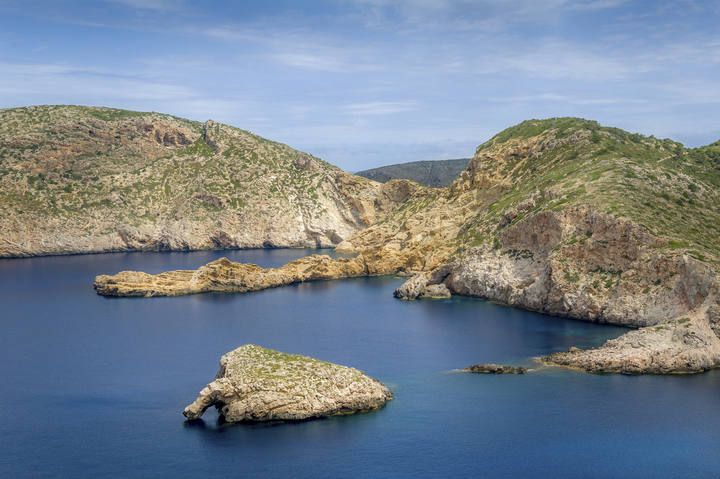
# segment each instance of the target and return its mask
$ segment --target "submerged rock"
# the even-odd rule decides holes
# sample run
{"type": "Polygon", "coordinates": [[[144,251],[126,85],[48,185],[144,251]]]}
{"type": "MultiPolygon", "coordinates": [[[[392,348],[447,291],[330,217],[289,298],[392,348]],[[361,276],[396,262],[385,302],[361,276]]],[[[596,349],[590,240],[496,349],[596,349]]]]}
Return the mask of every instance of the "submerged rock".
{"type": "Polygon", "coordinates": [[[199,419],[208,407],[216,406],[221,416],[228,422],[286,420],[299,420],[377,410],[393,397],[387,386],[357,370],[304,356],[284,353],[254,345],[245,345],[221,356],[220,367],[215,379],[202,390],[195,401],[186,407],[183,413],[190,420],[199,419]]]}
{"type": "Polygon", "coordinates": [[[464,369],[463,371],[472,373],[483,374],[524,374],[528,371],[526,367],[502,365],[490,363],[488,364],[480,364],[472,365],[464,369]]]}

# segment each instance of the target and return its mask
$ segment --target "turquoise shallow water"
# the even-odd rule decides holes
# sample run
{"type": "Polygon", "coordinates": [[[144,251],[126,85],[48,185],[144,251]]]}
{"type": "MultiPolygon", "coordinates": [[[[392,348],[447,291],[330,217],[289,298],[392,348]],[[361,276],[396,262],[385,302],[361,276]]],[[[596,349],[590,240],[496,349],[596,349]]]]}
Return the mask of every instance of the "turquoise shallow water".
{"type": "Polygon", "coordinates": [[[223,477],[508,477],[575,478],[579,477],[720,478],[720,373],[683,377],[594,376],[551,368],[523,376],[491,376],[458,374],[450,371],[476,362],[529,363],[529,358],[573,346],[592,346],[623,333],[623,329],[549,317],[466,298],[408,303],[392,299],[392,290],[403,281],[397,278],[369,278],[305,284],[244,295],[202,295],[176,298],[110,299],[97,296],[90,285],[95,274],[135,269],[157,272],[168,269],[193,268],[222,255],[271,267],[309,252],[301,250],[266,250],[258,251],[92,255],[0,261],[0,379],[0,477],[146,478],[223,477]],[[290,424],[254,425],[220,425],[214,412],[209,410],[203,423],[185,424],[180,411],[215,374],[219,355],[247,342],[358,367],[386,383],[395,391],[395,400],[377,413],[290,424]]]}

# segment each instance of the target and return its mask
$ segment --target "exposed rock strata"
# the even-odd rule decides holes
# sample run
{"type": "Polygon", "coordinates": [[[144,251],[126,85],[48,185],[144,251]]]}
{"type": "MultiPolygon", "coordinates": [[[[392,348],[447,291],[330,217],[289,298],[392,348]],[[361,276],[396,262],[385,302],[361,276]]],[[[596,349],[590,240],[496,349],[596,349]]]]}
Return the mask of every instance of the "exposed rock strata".
{"type": "Polygon", "coordinates": [[[183,413],[190,420],[200,418],[208,407],[215,406],[224,420],[230,422],[286,420],[299,420],[377,410],[393,398],[390,390],[378,381],[365,375],[361,371],[303,356],[287,354],[253,345],[245,345],[221,356],[220,367],[215,379],[200,392],[196,400],[186,407],[183,413]]]}

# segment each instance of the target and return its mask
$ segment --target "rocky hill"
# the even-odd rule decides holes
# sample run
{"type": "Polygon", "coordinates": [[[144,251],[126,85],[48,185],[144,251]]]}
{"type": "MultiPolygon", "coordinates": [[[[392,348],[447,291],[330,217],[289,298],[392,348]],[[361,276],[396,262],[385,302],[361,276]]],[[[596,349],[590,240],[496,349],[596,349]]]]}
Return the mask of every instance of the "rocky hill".
{"type": "Polygon", "coordinates": [[[346,173],[308,154],[233,127],[211,121],[200,123],[161,114],[74,106],[47,106],[0,110],[0,257],[134,250],[181,250],[218,248],[332,246],[383,217],[419,187],[409,182],[394,182],[384,185],[346,173]]]}
{"type": "Polygon", "coordinates": [[[455,159],[431,161],[420,161],[389,165],[357,172],[356,174],[372,180],[384,183],[396,179],[405,179],[414,181],[420,184],[432,187],[444,187],[451,184],[467,166],[469,158],[455,159]]]}
{"type": "Polygon", "coordinates": [[[418,190],[387,217],[339,244],[337,250],[359,253],[352,261],[316,257],[275,270],[254,271],[220,262],[177,276],[177,288],[167,287],[175,276],[145,276],[127,273],[97,278],[96,287],[101,294],[180,294],[215,290],[240,291],[298,281],[375,274],[403,274],[414,275],[394,293],[400,298],[445,297],[449,294],[477,296],[532,310],[579,319],[623,325],[638,329],[591,351],[573,350],[546,358],[546,362],[598,372],[650,373],[696,372],[720,366],[720,179],[720,148],[719,143],[691,150],[676,142],[634,134],[574,117],[527,121],[506,130],[479,147],[467,168],[449,188],[418,190]]]}
{"type": "Polygon", "coordinates": [[[466,171],[448,189],[418,194],[382,224],[374,225],[340,245],[340,249],[360,251],[384,258],[389,269],[421,272],[395,293],[405,299],[437,294],[443,288],[454,294],[472,295],[551,314],[642,328],[595,351],[573,351],[548,358],[549,362],[605,372],[692,372],[720,366],[720,318],[718,269],[720,249],[720,159],[717,144],[690,150],[675,142],[633,134],[580,119],[564,118],[526,122],[506,130],[478,148],[466,171]]]}

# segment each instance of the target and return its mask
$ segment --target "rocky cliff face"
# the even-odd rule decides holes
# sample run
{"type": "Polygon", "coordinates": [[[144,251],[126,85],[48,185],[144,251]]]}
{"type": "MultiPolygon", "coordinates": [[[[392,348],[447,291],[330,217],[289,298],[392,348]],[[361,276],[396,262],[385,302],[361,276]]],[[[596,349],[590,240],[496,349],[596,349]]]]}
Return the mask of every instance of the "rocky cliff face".
{"type": "Polygon", "coordinates": [[[86,107],[31,107],[0,111],[0,257],[135,250],[177,250],[262,247],[331,247],[389,213],[420,187],[410,182],[397,181],[382,185],[344,172],[312,156],[233,127],[210,121],[204,124],[159,114],[86,107]]]}
{"type": "Polygon", "coordinates": [[[712,328],[716,323],[718,277],[713,267],[686,254],[662,252],[663,240],[652,236],[636,224],[582,206],[557,212],[539,213],[501,233],[498,248],[481,247],[470,249],[455,260],[429,273],[419,273],[394,293],[404,300],[431,296],[439,289],[445,289],[453,294],[477,296],[511,305],[555,315],[640,328],[595,350],[556,354],[544,359],[547,363],[578,367],[593,372],[656,373],[700,372],[720,365],[720,336],[712,328]]]}

